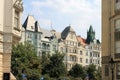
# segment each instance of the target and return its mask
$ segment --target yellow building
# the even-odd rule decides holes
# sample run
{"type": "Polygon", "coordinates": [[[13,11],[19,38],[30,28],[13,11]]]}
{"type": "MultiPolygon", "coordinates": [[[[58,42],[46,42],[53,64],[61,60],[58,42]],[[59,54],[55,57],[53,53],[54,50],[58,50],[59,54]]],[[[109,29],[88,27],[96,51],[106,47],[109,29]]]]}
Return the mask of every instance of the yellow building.
{"type": "Polygon", "coordinates": [[[21,21],[20,17],[21,19],[21,12],[23,11],[22,0],[0,0],[0,80],[15,80],[15,79],[11,73],[11,54],[12,44],[13,44],[19,41],[21,37],[21,24],[20,19],[21,21]]]}
{"type": "Polygon", "coordinates": [[[102,0],[102,80],[120,80],[120,0],[102,0]],[[112,66],[111,64],[112,62],[112,66]]]}

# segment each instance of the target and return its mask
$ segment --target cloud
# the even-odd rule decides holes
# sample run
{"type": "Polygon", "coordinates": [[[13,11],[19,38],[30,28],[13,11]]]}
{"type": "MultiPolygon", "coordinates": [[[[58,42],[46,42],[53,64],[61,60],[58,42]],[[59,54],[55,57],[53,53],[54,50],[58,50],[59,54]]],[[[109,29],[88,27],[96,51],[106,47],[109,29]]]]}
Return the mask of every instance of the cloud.
{"type": "MultiPolygon", "coordinates": [[[[97,33],[98,31],[100,35],[101,29],[101,0],[30,0],[29,7],[30,5],[31,11],[28,12],[35,16],[35,19],[36,17],[38,21],[39,19],[40,24],[42,27],[49,26],[50,26],[50,22],[51,20],[55,27],[56,25],[55,29],[60,31],[61,28],[63,30],[66,26],[66,24],[70,25],[69,24],[73,25],[74,30],[79,34],[81,34],[85,36],[88,28],[89,28],[90,24],[91,26],[92,24],[95,29],[97,33]]],[[[28,4],[27,2],[26,4],[28,4]]]]}
{"type": "Polygon", "coordinates": [[[99,4],[100,2],[100,0],[93,0],[93,3],[89,2],[91,1],[85,0],[47,0],[43,1],[35,0],[31,2],[31,4],[33,7],[40,8],[46,7],[54,9],[59,12],[64,13],[71,13],[69,14],[83,11],[89,11],[87,12],[94,10],[96,7],[97,6],[101,5],[99,4]]]}

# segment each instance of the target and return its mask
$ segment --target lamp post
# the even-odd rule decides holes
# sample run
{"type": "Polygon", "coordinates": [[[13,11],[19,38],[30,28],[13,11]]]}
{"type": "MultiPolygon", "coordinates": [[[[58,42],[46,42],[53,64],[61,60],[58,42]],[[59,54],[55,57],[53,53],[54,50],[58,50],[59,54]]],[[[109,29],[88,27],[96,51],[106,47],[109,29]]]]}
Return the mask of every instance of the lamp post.
{"type": "Polygon", "coordinates": [[[112,75],[112,80],[114,80],[114,71],[113,71],[115,62],[112,57],[109,62],[110,64],[111,71],[112,75]]]}

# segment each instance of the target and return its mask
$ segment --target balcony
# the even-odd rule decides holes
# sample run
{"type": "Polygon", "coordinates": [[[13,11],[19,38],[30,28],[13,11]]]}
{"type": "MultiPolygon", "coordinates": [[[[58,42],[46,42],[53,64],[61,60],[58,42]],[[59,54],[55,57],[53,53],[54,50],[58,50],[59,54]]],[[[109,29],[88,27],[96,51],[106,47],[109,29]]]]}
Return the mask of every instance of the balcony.
{"type": "Polygon", "coordinates": [[[116,14],[120,13],[120,2],[117,2],[115,6],[115,12],[116,14]]]}

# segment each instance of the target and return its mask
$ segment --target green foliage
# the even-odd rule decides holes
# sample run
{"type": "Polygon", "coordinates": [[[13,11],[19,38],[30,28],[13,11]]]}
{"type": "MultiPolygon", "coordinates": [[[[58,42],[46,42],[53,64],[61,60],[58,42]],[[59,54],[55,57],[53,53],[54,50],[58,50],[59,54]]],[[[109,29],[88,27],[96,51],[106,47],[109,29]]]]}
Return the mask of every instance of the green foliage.
{"type": "Polygon", "coordinates": [[[69,75],[75,78],[80,78],[78,77],[84,78],[85,76],[85,72],[83,68],[80,64],[75,64],[71,69],[69,72],[69,75]]]}
{"type": "Polygon", "coordinates": [[[90,79],[96,80],[96,66],[93,64],[89,65],[89,67],[87,69],[87,74],[88,74],[90,79]]]}
{"type": "Polygon", "coordinates": [[[98,68],[96,72],[96,80],[101,80],[101,76],[102,78],[101,73],[101,67],[98,67],[98,68]]]}
{"type": "Polygon", "coordinates": [[[12,73],[16,76],[17,80],[22,80],[22,75],[25,74],[26,74],[28,80],[29,79],[36,80],[40,77],[41,71],[41,65],[40,60],[36,55],[36,53],[33,45],[32,45],[27,42],[23,43],[25,44],[19,43],[15,45],[13,45],[12,52],[11,61],[11,65],[12,73]]]}
{"type": "Polygon", "coordinates": [[[50,55],[49,62],[49,63],[44,66],[44,74],[49,74],[49,76],[53,78],[57,78],[61,76],[65,76],[67,72],[67,71],[63,62],[64,58],[64,55],[60,53],[57,51],[56,52],[56,53],[51,56],[50,55]]]}

